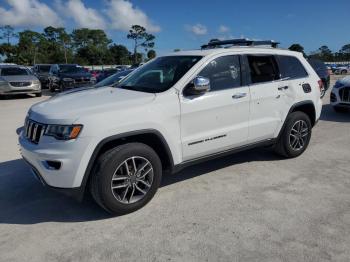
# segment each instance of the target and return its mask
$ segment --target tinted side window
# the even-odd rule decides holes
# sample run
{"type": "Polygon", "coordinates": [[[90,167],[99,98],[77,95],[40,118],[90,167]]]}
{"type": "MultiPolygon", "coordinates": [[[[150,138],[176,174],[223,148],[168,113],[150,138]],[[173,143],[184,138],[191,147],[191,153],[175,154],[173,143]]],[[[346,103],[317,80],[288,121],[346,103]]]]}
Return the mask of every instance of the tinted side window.
{"type": "Polygon", "coordinates": [[[251,83],[260,83],[273,81],[279,79],[279,74],[276,61],[275,60],[274,56],[270,55],[247,55],[250,71],[251,83]]]}
{"type": "Polygon", "coordinates": [[[306,77],[308,76],[307,72],[302,64],[296,57],[288,56],[278,56],[279,70],[280,68],[281,77],[284,78],[288,77],[289,78],[301,78],[306,77]]]}
{"type": "Polygon", "coordinates": [[[210,78],[210,85],[211,91],[215,91],[233,88],[241,86],[241,73],[239,57],[238,55],[233,55],[229,56],[225,56],[217,58],[211,61],[198,75],[203,77],[210,78]]]}

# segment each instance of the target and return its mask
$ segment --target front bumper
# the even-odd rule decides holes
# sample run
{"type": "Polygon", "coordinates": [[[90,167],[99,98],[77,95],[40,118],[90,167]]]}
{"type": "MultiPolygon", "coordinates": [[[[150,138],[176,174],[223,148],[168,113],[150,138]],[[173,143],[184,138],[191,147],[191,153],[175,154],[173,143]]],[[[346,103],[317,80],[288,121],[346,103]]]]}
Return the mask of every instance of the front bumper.
{"type": "Polygon", "coordinates": [[[81,186],[83,177],[82,173],[84,173],[86,167],[81,165],[83,156],[89,144],[90,139],[87,137],[66,141],[59,141],[52,137],[42,136],[39,143],[35,144],[29,141],[24,135],[22,130],[19,136],[19,142],[21,155],[30,165],[35,172],[42,180],[48,186],[56,188],[78,188],[81,186]],[[60,163],[60,167],[56,169],[49,165],[53,162],[60,163]]]}
{"type": "Polygon", "coordinates": [[[10,84],[0,86],[0,94],[4,95],[17,94],[33,94],[40,93],[41,91],[41,84],[39,83],[32,83],[32,84],[28,86],[18,87],[11,86],[10,84]]]}
{"type": "Polygon", "coordinates": [[[31,167],[31,171],[34,177],[44,186],[49,187],[49,188],[65,195],[73,198],[77,200],[78,201],[82,201],[84,196],[85,191],[85,187],[82,186],[74,188],[60,188],[51,186],[47,184],[40,173],[27,159],[23,158],[26,163],[31,167]]]}
{"type": "Polygon", "coordinates": [[[82,81],[84,82],[78,81],[62,81],[62,85],[66,88],[74,88],[87,87],[91,86],[95,84],[95,81],[82,81]]]}

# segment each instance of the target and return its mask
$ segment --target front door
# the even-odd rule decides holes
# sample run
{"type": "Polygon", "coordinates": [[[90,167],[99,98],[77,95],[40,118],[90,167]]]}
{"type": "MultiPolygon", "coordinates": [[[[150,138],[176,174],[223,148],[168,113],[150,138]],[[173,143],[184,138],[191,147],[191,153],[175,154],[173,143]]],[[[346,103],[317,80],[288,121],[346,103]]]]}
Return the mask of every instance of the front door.
{"type": "Polygon", "coordinates": [[[250,98],[249,87],[242,85],[241,77],[240,56],[236,55],[229,55],[216,58],[209,62],[203,69],[198,72],[198,76],[209,78],[211,90],[204,94],[196,96],[187,96],[180,93],[181,113],[181,130],[183,157],[184,161],[193,159],[223,151],[246,144],[248,137],[249,115],[249,106],[250,98]]]}

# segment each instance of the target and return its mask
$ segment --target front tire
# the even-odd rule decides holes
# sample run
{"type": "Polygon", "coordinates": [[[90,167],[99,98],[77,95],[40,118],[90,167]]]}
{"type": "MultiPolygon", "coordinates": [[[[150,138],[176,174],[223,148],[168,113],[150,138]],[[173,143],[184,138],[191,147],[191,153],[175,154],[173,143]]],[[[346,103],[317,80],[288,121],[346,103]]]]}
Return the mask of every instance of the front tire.
{"type": "Polygon", "coordinates": [[[36,93],[35,96],[37,97],[41,97],[42,96],[42,92],[38,93],[36,93]]]}
{"type": "Polygon", "coordinates": [[[154,150],[150,147],[144,144],[138,143],[129,143],[115,147],[100,156],[93,170],[90,181],[90,191],[95,201],[102,207],[109,212],[115,215],[121,215],[133,212],[145,206],[154,196],[160,184],[162,175],[162,167],[160,159],[154,150]]]}
{"type": "Polygon", "coordinates": [[[282,131],[281,135],[279,136],[277,144],[275,146],[275,152],[285,157],[289,158],[293,158],[298,156],[302,154],[307,148],[311,138],[312,128],[311,121],[309,117],[303,112],[298,111],[292,113],[287,117],[284,129],[282,131]]]}

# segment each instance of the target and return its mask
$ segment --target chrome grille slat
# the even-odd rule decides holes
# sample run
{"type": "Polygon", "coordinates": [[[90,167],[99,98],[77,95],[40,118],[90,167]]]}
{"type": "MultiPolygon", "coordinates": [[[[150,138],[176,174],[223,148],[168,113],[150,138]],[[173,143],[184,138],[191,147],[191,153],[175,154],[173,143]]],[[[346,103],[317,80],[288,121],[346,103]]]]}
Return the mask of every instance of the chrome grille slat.
{"type": "Polygon", "coordinates": [[[46,125],[36,122],[30,119],[28,119],[25,123],[25,136],[29,141],[33,143],[38,144],[45,131],[46,125]]]}

